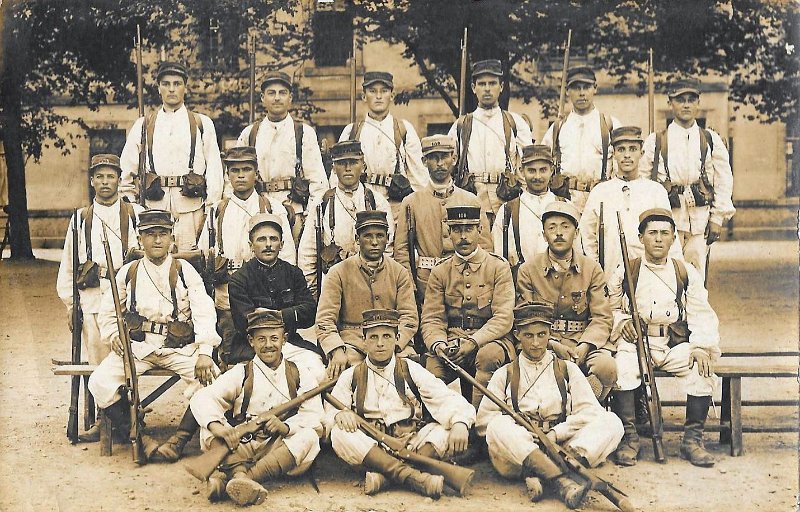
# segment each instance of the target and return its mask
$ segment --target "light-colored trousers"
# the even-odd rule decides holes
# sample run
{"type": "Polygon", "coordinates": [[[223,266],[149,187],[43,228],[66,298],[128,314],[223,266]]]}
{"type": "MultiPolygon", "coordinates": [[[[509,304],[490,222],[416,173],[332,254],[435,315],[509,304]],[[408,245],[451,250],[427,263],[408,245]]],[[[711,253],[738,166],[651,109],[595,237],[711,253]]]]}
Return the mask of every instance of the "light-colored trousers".
{"type": "Polygon", "coordinates": [[[704,234],[694,234],[684,231],[678,231],[678,236],[683,252],[685,260],[694,266],[700,274],[701,278],[705,280],[705,268],[708,255],[708,248],[704,234]]]}
{"type": "MultiPolygon", "coordinates": [[[[300,476],[308,470],[317,456],[320,452],[319,437],[316,431],[310,428],[300,428],[294,433],[281,439],[295,460],[296,467],[286,473],[290,476],[300,476]]],[[[255,462],[255,458],[259,450],[265,443],[269,442],[269,438],[259,439],[254,439],[246,443],[240,442],[236,450],[223,461],[223,465],[235,461],[250,460],[255,462]]],[[[211,441],[214,437],[204,429],[202,450],[207,450],[211,441]]]]}
{"type": "Polygon", "coordinates": [[[89,365],[97,365],[106,358],[111,351],[111,342],[102,338],[97,320],[97,313],[91,314],[84,313],[83,317],[82,330],[83,354],[86,354],[89,365]]]}
{"type": "MultiPolygon", "coordinates": [[[[353,433],[346,432],[334,424],[330,434],[332,446],[337,456],[348,464],[353,466],[361,464],[369,451],[377,445],[376,441],[359,430],[353,433]]],[[[449,437],[449,430],[437,423],[429,423],[412,436],[407,444],[414,450],[429,442],[441,458],[447,449],[449,437]]]]}
{"type": "MultiPolygon", "coordinates": [[[[651,354],[654,368],[668,372],[676,376],[687,395],[698,396],[712,396],[717,377],[713,374],[709,377],[701,377],[696,368],[690,365],[690,358],[691,352],[689,343],[681,343],[671,348],[666,348],[666,338],[658,337],[650,337],[651,354]]],[[[618,389],[625,391],[636,389],[641,384],[641,380],[635,344],[620,340],[615,358],[618,369],[618,389]]]]}

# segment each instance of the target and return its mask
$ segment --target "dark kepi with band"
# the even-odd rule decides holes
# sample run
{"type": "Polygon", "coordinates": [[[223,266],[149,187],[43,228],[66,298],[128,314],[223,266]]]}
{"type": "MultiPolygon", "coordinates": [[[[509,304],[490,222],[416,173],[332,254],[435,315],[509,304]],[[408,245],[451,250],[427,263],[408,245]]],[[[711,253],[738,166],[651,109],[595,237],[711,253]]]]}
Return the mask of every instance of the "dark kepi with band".
{"type": "Polygon", "coordinates": [[[596,76],[594,70],[587,66],[576,66],[568,70],[567,77],[567,85],[568,87],[574,83],[581,83],[596,84],[596,76]]]}
{"type": "Polygon", "coordinates": [[[461,224],[465,225],[480,224],[481,214],[480,206],[476,205],[465,205],[461,206],[453,206],[447,208],[447,223],[453,225],[457,225],[461,224]]]}
{"type": "Polygon", "coordinates": [[[255,147],[247,146],[241,146],[228,149],[223,156],[223,161],[227,163],[230,162],[252,162],[257,164],[257,155],[255,147]]]}
{"type": "Polygon", "coordinates": [[[640,213],[638,229],[639,233],[643,233],[644,230],[647,223],[651,221],[664,221],[669,222],[675,229],[675,223],[671,211],[663,208],[652,208],[640,213]]]}
{"type": "Polygon", "coordinates": [[[542,302],[528,302],[519,306],[514,309],[514,323],[515,327],[519,327],[538,322],[544,323],[552,325],[553,321],[554,309],[550,304],[542,302]]]}
{"type": "Polygon", "coordinates": [[[272,83],[279,83],[284,85],[291,90],[292,86],[292,80],[290,76],[286,73],[281,71],[269,71],[265,76],[262,81],[261,86],[262,93],[268,85],[272,83]]]}
{"type": "Polygon", "coordinates": [[[166,228],[171,230],[173,227],[173,219],[171,214],[169,211],[158,209],[148,209],[140,213],[138,217],[139,222],[138,227],[138,231],[142,232],[156,227],[166,228]]]}
{"type": "Polygon", "coordinates": [[[487,74],[499,77],[503,76],[502,64],[500,60],[494,59],[487,59],[475,62],[472,66],[472,75],[473,79],[478,76],[487,74]]]}
{"type": "Polygon", "coordinates": [[[348,140],[336,143],[329,148],[330,155],[333,161],[348,159],[354,159],[363,158],[364,154],[362,149],[361,142],[357,140],[348,140]]]}
{"type": "Polygon", "coordinates": [[[281,311],[264,308],[257,308],[247,315],[247,331],[251,332],[256,329],[263,328],[281,328],[285,327],[281,311]]]}
{"type": "Polygon", "coordinates": [[[552,149],[547,145],[527,145],[522,148],[521,164],[544,160],[552,164],[553,160],[552,149]]]}
{"type": "Polygon", "coordinates": [[[397,310],[379,309],[370,309],[362,312],[362,328],[366,329],[378,326],[387,326],[397,328],[399,325],[400,314],[397,310]]]}
{"type": "Polygon", "coordinates": [[[580,219],[580,211],[572,203],[564,201],[555,201],[547,204],[541,216],[541,220],[543,224],[548,218],[555,216],[563,216],[568,218],[577,226],[580,219]]]}
{"type": "Polygon", "coordinates": [[[386,212],[377,210],[365,210],[356,212],[356,221],[355,226],[356,232],[359,232],[366,227],[375,226],[381,227],[387,230],[389,226],[386,212]]]}
{"type": "Polygon", "coordinates": [[[174,75],[181,76],[184,80],[188,80],[188,72],[186,67],[182,63],[171,61],[166,61],[159,64],[156,73],[156,81],[160,81],[163,75],[174,75]]]}
{"type": "Polygon", "coordinates": [[[89,171],[92,172],[97,168],[105,166],[113,168],[119,172],[121,172],[121,167],[120,160],[118,156],[113,154],[97,154],[92,156],[89,168],[89,171]]]}
{"type": "Polygon", "coordinates": [[[622,142],[634,142],[643,143],[642,132],[641,128],[634,126],[621,126],[611,131],[611,144],[615,145],[622,142]]]}
{"type": "Polygon", "coordinates": [[[382,71],[366,71],[364,75],[362,87],[366,88],[376,83],[383,83],[391,89],[395,88],[394,87],[393,80],[393,76],[391,73],[382,71]]]}

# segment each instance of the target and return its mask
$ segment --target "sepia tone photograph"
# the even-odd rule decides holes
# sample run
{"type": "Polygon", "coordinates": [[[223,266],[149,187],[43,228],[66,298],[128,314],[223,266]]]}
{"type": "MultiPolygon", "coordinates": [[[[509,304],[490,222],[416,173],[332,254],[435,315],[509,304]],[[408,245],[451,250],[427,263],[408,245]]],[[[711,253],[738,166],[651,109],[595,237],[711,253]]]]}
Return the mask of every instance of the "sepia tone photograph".
{"type": "Polygon", "coordinates": [[[594,511],[797,511],[800,505],[800,156],[800,4],[787,0],[0,0],[0,409],[0,511],[259,510],[299,512],[594,511]]]}

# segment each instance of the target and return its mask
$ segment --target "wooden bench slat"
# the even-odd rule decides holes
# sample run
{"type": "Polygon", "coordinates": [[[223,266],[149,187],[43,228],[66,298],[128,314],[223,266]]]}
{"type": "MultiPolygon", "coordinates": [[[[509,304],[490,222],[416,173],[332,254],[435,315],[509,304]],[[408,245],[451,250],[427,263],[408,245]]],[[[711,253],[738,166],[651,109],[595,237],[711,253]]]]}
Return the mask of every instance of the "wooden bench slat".
{"type": "MultiPolygon", "coordinates": [[[[89,376],[98,367],[95,365],[85,365],[83,364],[75,365],[69,364],[71,365],[61,365],[53,368],[53,373],[56,375],[66,375],[75,376],[73,375],[89,376]]],[[[143,375],[148,376],[159,376],[170,377],[176,374],[172,371],[160,368],[157,368],[146,371],[143,375]]]]}
{"type": "MultiPolygon", "coordinates": [[[[798,367],[787,365],[760,366],[753,364],[726,364],[714,365],[714,373],[720,377],[796,377],[798,374],[798,367]]],[[[655,377],[669,377],[673,375],[660,370],[656,370],[655,377]]]]}

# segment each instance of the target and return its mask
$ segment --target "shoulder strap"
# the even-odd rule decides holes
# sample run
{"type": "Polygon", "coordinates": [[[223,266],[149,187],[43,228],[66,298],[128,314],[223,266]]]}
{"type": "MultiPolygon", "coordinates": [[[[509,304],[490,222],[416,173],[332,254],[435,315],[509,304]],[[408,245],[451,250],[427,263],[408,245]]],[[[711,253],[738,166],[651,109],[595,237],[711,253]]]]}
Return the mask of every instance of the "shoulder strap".
{"type": "Polygon", "coordinates": [[[302,122],[297,120],[293,119],[295,138],[295,154],[296,158],[295,169],[295,176],[299,177],[303,177],[303,158],[302,154],[303,144],[303,135],[304,127],[302,122]]]}
{"type": "Polygon", "coordinates": [[[293,399],[297,397],[297,393],[300,385],[300,376],[298,367],[294,362],[287,360],[285,362],[285,372],[290,399],[293,399]]]}
{"type": "Polygon", "coordinates": [[[273,213],[270,200],[267,196],[259,194],[258,196],[259,204],[259,213],[268,213],[272,214],[273,213]]]}
{"type": "MultiPolygon", "coordinates": [[[[631,260],[631,277],[633,280],[633,290],[635,290],[637,285],[640,272],[641,268],[642,261],[640,257],[638,257],[631,260]]],[[[623,290],[630,298],[630,291],[629,289],[630,283],[627,283],[625,279],[623,279],[623,290]]]]}
{"type": "Polygon", "coordinates": [[[84,221],[84,233],[86,248],[86,253],[87,261],[92,260],[92,236],[91,238],[92,231],[93,219],[94,203],[90,205],[82,211],[82,217],[84,221]]]}
{"type": "Polygon", "coordinates": [[[144,120],[146,128],[146,142],[148,159],[150,164],[150,171],[156,174],[152,149],[153,145],[155,123],[157,118],[158,109],[149,113],[148,113],[144,120]]]}
{"type": "Polygon", "coordinates": [[[688,291],[688,274],[685,265],[680,261],[674,258],[672,259],[676,276],[676,296],[675,300],[679,311],[678,319],[683,319],[684,309],[683,295],[688,291]]]}
{"type": "MultiPolygon", "coordinates": [[[[413,404],[406,395],[406,384],[408,381],[410,389],[412,381],[411,381],[406,361],[401,358],[395,358],[394,380],[395,387],[401,399],[405,405],[414,408],[413,404]]],[[[419,391],[415,383],[413,385],[417,392],[412,387],[412,393],[419,399],[418,395],[419,391]]]]}
{"type": "Polygon", "coordinates": [[[134,211],[132,205],[125,201],[120,201],[120,225],[123,260],[128,251],[129,239],[129,222],[133,224],[134,231],[137,226],[136,216],[134,211]]]}
{"type": "Polygon", "coordinates": [[[509,228],[511,221],[511,214],[510,203],[518,198],[515,198],[505,204],[504,209],[503,221],[502,228],[503,242],[502,253],[503,257],[507,260],[509,259],[509,228]]]}
{"type": "Polygon", "coordinates": [[[254,148],[256,144],[256,140],[259,129],[261,122],[259,121],[254,121],[250,126],[251,129],[248,136],[248,145],[254,148]]]}
{"type": "Polygon", "coordinates": [[[664,134],[663,130],[656,133],[655,138],[655,144],[653,160],[650,179],[653,181],[658,181],[658,169],[661,157],[660,153],[662,148],[662,141],[664,134]]]}
{"type": "MultiPolygon", "coordinates": [[[[398,367],[400,375],[408,386],[414,396],[421,405],[423,419],[428,420],[432,418],[432,417],[425,403],[422,399],[418,386],[411,377],[407,362],[405,358],[396,358],[396,376],[398,372],[398,367]]],[[[405,397],[404,389],[400,397],[405,397]]],[[[397,391],[400,391],[399,386],[397,391]]],[[[397,382],[397,376],[395,378],[397,382]]],[[[409,404],[413,407],[413,404],[409,404]]]]}
{"type": "Polygon", "coordinates": [[[705,165],[706,159],[708,155],[709,147],[713,153],[713,143],[710,132],[706,129],[700,128],[700,172],[701,176],[706,174],[705,169],[705,165]]]}
{"type": "Polygon", "coordinates": [[[565,361],[557,357],[554,357],[554,372],[556,383],[560,393],[561,397],[562,411],[558,421],[561,422],[565,421],[567,416],[567,395],[566,384],[569,380],[565,361]]]}
{"type": "Polygon", "coordinates": [[[376,201],[373,193],[371,189],[365,187],[365,205],[366,209],[371,210],[376,210],[376,201]]]}
{"type": "Polygon", "coordinates": [[[348,140],[353,141],[359,140],[361,130],[363,126],[364,121],[361,119],[357,119],[353,124],[349,135],[348,140]]]}
{"type": "Polygon", "coordinates": [[[512,226],[515,238],[515,244],[519,259],[519,264],[524,263],[524,258],[521,247],[520,218],[520,206],[521,198],[517,197],[511,203],[512,226]]]}
{"type": "Polygon", "coordinates": [[[129,267],[126,274],[125,281],[126,287],[130,282],[130,309],[132,312],[136,312],[136,278],[138,270],[139,265],[141,260],[135,260],[129,267]]]}
{"type": "Polygon", "coordinates": [[[196,114],[187,109],[189,123],[190,137],[190,148],[188,164],[189,172],[193,172],[195,156],[198,125],[201,127],[201,137],[202,135],[202,122],[196,114]]]}
{"type": "Polygon", "coordinates": [[[222,255],[224,254],[223,239],[222,234],[223,218],[226,210],[229,203],[229,198],[224,198],[216,208],[216,220],[217,224],[216,231],[216,245],[218,249],[217,254],[222,255]]]}
{"type": "Polygon", "coordinates": [[[356,412],[358,415],[363,417],[364,411],[364,405],[367,383],[367,367],[365,362],[360,362],[354,369],[351,384],[351,392],[355,392],[355,402],[356,412]]]}
{"type": "Polygon", "coordinates": [[[670,174],[668,166],[668,135],[667,128],[661,132],[661,143],[660,154],[663,161],[667,180],[671,180],[670,174]]]}
{"type": "MultiPolygon", "coordinates": [[[[397,117],[393,117],[393,121],[394,139],[396,150],[395,174],[401,174],[401,161],[404,161],[401,156],[400,148],[406,143],[407,130],[403,121],[398,119],[397,117]]],[[[406,171],[407,169],[407,163],[406,165],[406,171]]]]}
{"type": "Polygon", "coordinates": [[[507,380],[510,384],[512,406],[516,413],[520,413],[519,402],[519,393],[520,373],[519,358],[517,358],[508,366],[507,373],[507,380]]]}
{"type": "Polygon", "coordinates": [[[168,278],[173,309],[172,314],[172,319],[178,321],[178,311],[176,290],[178,277],[180,275],[184,288],[186,285],[185,280],[182,274],[182,270],[180,264],[177,259],[173,258],[170,268],[168,278]]]}
{"type": "Polygon", "coordinates": [[[245,371],[242,385],[243,387],[243,398],[239,415],[243,418],[246,417],[247,410],[252,396],[253,386],[253,359],[246,361],[245,367],[245,371]]]}
{"type": "Polygon", "coordinates": [[[506,158],[506,170],[511,170],[511,162],[510,149],[512,138],[512,132],[515,138],[517,130],[515,121],[509,111],[501,110],[505,140],[504,150],[506,158]]]}
{"type": "Polygon", "coordinates": [[[468,113],[457,121],[457,134],[459,146],[459,153],[458,168],[460,172],[467,168],[467,162],[468,148],[472,131],[473,119],[472,113],[468,113]]]}
{"type": "Polygon", "coordinates": [[[602,156],[601,181],[604,181],[608,179],[607,174],[608,158],[610,138],[610,134],[612,123],[606,114],[600,113],[600,126],[601,136],[602,156]]]}

